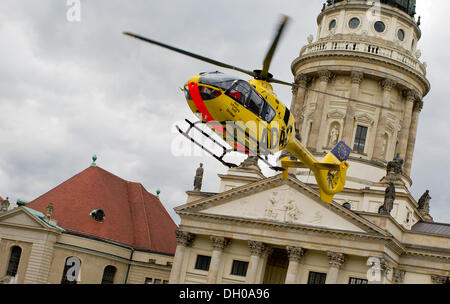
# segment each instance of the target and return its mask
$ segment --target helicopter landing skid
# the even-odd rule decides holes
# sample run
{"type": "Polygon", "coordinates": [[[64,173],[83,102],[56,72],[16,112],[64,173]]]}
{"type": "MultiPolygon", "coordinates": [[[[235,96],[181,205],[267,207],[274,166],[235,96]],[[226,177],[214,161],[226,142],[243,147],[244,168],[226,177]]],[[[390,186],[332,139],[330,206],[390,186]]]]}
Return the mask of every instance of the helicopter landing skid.
{"type": "MultiPolygon", "coordinates": [[[[213,138],[207,133],[198,127],[197,124],[204,124],[200,121],[192,122],[187,119],[184,120],[189,124],[189,128],[184,132],[178,125],[176,127],[179,132],[193,143],[212,156],[217,160],[224,165],[229,168],[234,168],[238,167],[238,165],[224,161],[223,158],[230,153],[235,151],[234,149],[230,149],[226,147],[222,144],[213,138]],[[188,134],[194,129],[200,133],[207,138],[216,145],[222,149],[222,154],[218,155],[214,153],[199,143],[193,138],[188,134]]],[[[274,166],[267,160],[263,158],[259,155],[250,149],[248,149],[252,154],[257,156],[259,160],[263,161],[267,165],[273,170],[280,172],[286,170],[280,167],[274,166]]]]}

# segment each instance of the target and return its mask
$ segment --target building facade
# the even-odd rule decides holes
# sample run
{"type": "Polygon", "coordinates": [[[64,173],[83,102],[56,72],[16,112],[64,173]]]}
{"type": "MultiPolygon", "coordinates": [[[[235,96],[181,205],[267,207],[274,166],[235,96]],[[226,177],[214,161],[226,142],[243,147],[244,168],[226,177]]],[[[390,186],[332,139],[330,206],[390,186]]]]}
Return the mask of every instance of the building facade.
{"type": "Polygon", "coordinates": [[[157,196],[147,192],[141,184],[127,181],[106,171],[93,163],[90,167],[31,202],[19,202],[19,207],[11,208],[7,200],[1,200],[2,208],[0,212],[0,283],[39,284],[121,284],[168,283],[176,245],[174,232],[178,229],[157,196]]]}
{"type": "Polygon", "coordinates": [[[421,36],[420,21],[415,19],[415,1],[326,1],[317,19],[318,29],[316,40],[311,36],[291,66],[298,87],[294,88],[291,110],[295,117],[297,130],[303,142],[319,160],[342,139],[353,148],[346,186],[330,205],[320,200],[313,175],[305,169],[291,169],[289,179],[284,181],[280,175],[268,178],[261,173],[256,160],[249,158],[238,168],[230,169],[226,175],[220,175],[221,181],[220,190],[216,193],[189,191],[187,203],[175,209],[182,219],[177,235],[178,243],[170,279],[170,283],[331,283],[353,284],[376,283],[448,283],[450,274],[450,225],[433,222],[430,212],[430,196],[427,191],[418,201],[411,194],[411,169],[419,117],[430,85],[426,77],[426,64],[421,62],[417,44],[421,36]]]}

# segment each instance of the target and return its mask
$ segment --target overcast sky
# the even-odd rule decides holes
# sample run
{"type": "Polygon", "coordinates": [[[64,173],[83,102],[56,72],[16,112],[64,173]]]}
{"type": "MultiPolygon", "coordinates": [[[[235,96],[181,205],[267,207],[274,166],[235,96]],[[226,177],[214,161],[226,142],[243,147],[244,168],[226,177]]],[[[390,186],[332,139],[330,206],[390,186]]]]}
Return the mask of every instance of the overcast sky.
{"type": "MultiPolygon", "coordinates": [[[[81,0],[81,22],[68,22],[67,17],[67,0],[1,0],[0,9],[0,197],[9,196],[14,203],[17,199],[32,200],[88,167],[93,154],[97,154],[99,166],[127,180],[141,182],[150,193],[161,189],[161,201],[178,224],[179,218],[172,209],[186,201],[185,191],[192,189],[195,171],[200,161],[204,163],[205,171],[203,191],[217,192],[219,185],[218,173],[225,173],[226,169],[208,156],[173,156],[172,146],[177,139],[173,124],[193,117],[179,88],[192,76],[202,71],[218,70],[216,67],[122,36],[122,31],[131,31],[250,70],[260,68],[281,13],[292,18],[272,63],[271,71],[276,78],[293,81],[290,66],[311,33],[316,36],[316,19],[325,1],[287,0],[238,0],[216,1],[208,0],[130,1],[108,0],[81,0]]],[[[432,195],[431,214],[437,221],[450,223],[450,195],[449,190],[450,152],[450,105],[445,91],[448,87],[450,31],[446,31],[450,2],[443,0],[418,0],[417,11],[422,17],[422,39],[418,46],[423,54],[421,59],[428,63],[428,76],[433,88],[426,98],[420,121],[412,173],[414,183],[412,191],[417,200],[427,188],[432,195]]],[[[276,86],[277,95],[289,106],[292,94],[289,87],[276,86]]],[[[247,80],[245,75],[224,71],[247,80]]],[[[235,156],[234,161],[241,161],[245,157],[235,156]]]]}

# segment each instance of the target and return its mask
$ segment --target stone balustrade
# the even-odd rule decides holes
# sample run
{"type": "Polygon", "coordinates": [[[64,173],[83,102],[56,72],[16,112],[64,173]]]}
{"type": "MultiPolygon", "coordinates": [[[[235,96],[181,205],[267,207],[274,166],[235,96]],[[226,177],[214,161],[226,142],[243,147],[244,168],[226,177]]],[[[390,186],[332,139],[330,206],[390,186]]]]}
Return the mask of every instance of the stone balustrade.
{"type": "Polygon", "coordinates": [[[380,45],[376,43],[365,41],[335,40],[330,40],[328,41],[321,41],[307,45],[300,51],[300,56],[304,56],[320,52],[339,51],[355,52],[375,55],[391,59],[404,64],[420,73],[421,75],[426,76],[426,67],[420,61],[404,52],[402,52],[396,49],[380,45]]]}

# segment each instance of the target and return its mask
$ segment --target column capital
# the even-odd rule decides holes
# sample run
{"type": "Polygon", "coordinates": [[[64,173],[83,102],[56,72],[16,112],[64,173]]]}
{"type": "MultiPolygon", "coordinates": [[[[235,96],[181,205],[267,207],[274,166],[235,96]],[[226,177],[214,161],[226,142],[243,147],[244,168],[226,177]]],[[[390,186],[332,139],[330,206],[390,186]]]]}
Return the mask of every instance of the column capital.
{"type": "Polygon", "coordinates": [[[385,276],[388,276],[390,272],[392,269],[392,265],[389,261],[384,258],[382,258],[380,259],[380,263],[381,271],[383,272],[385,276]]]}
{"type": "Polygon", "coordinates": [[[296,96],[299,88],[299,87],[294,85],[294,86],[291,87],[292,94],[295,96],[295,94],[296,96]]]}
{"type": "Polygon", "coordinates": [[[415,104],[414,105],[414,110],[412,111],[416,111],[421,112],[423,108],[424,104],[424,102],[420,100],[416,100],[415,104]]]}
{"type": "Polygon", "coordinates": [[[446,283],[448,278],[446,276],[436,275],[431,275],[431,279],[433,284],[444,284],[446,283]]]}
{"type": "Polygon", "coordinates": [[[351,80],[353,84],[360,84],[362,81],[364,77],[364,73],[359,71],[352,71],[351,74],[351,80]]]}
{"type": "Polygon", "coordinates": [[[333,73],[328,70],[320,70],[318,73],[320,80],[320,81],[327,82],[333,77],[333,73]]]}
{"type": "Polygon", "coordinates": [[[253,255],[261,257],[265,251],[266,250],[266,246],[264,243],[255,241],[248,241],[248,244],[250,248],[251,255],[253,255]]]}
{"type": "Polygon", "coordinates": [[[295,75],[295,83],[301,86],[305,87],[307,83],[310,79],[310,77],[304,74],[300,74],[302,73],[295,75]]]}
{"type": "Polygon", "coordinates": [[[344,263],[345,259],[345,257],[343,253],[334,252],[328,251],[327,254],[329,261],[330,266],[339,268],[344,263]]]}
{"type": "Polygon", "coordinates": [[[222,250],[228,245],[230,241],[227,239],[223,237],[213,236],[211,236],[210,239],[212,243],[213,249],[217,249],[222,250]]]}
{"type": "Polygon", "coordinates": [[[192,245],[192,241],[195,239],[195,235],[191,233],[179,230],[178,229],[175,233],[177,241],[177,244],[180,245],[187,247],[191,246],[192,245]]]}
{"type": "Polygon", "coordinates": [[[306,251],[302,248],[301,247],[287,246],[287,250],[289,259],[291,261],[295,261],[299,262],[303,256],[305,252],[306,251]]]}
{"type": "Polygon", "coordinates": [[[415,90],[405,90],[403,93],[407,100],[408,101],[413,102],[417,100],[420,100],[420,94],[415,90]]]}
{"type": "Polygon", "coordinates": [[[385,79],[381,82],[381,86],[385,89],[383,90],[391,91],[397,84],[397,82],[393,80],[387,78],[385,79]]]}
{"type": "Polygon", "coordinates": [[[393,276],[393,278],[392,279],[394,283],[403,283],[404,281],[405,275],[405,271],[403,270],[398,269],[394,269],[393,276]]]}

